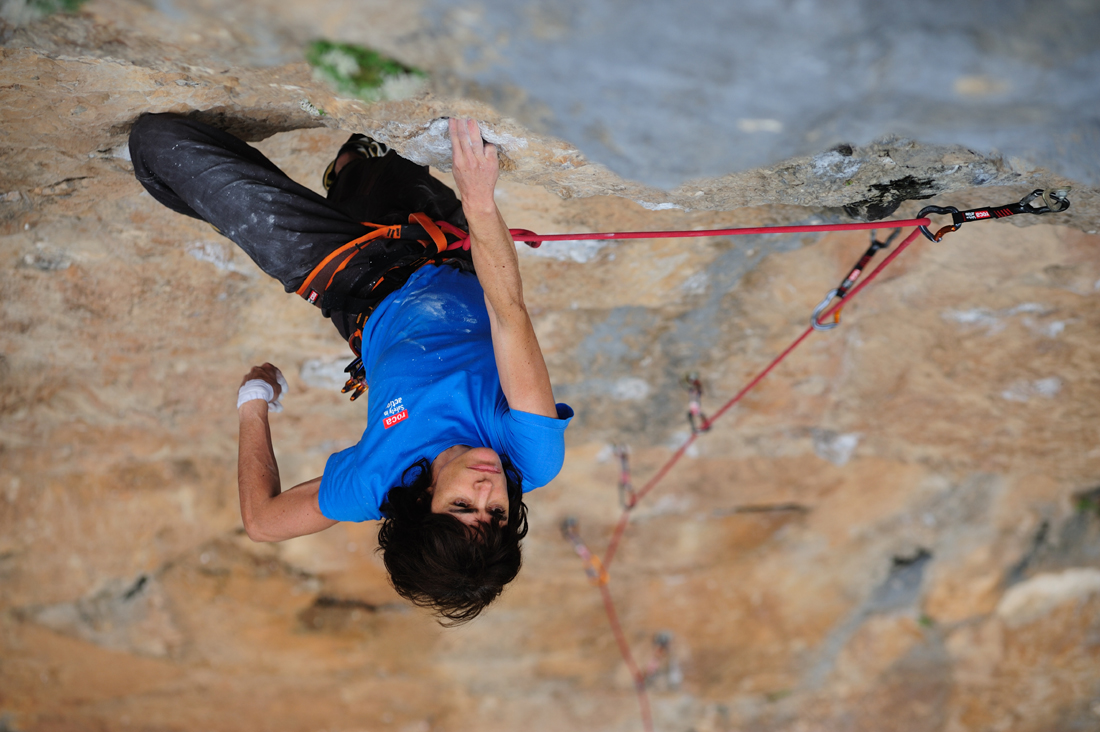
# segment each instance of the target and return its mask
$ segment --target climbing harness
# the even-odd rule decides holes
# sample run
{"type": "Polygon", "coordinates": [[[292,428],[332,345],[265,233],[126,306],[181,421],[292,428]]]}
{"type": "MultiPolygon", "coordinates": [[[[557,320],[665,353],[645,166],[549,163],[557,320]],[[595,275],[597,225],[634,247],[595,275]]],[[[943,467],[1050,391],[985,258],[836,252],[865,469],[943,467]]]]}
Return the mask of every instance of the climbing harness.
{"type": "Polygon", "coordinates": [[[680,383],[689,391],[689,401],[687,417],[692,434],[709,431],[710,427],[710,422],[702,411],[701,402],[703,387],[698,372],[693,371],[685,375],[680,383]]]}
{"type": "MultiPolygon", "coordinates": [[[[776,233],[791,233],[895,228],[894,232],[883,242],[876,241],[872,230],[872,244],[845,278],[813,311],[810,325],[785,349],[733,396],[709,419],[698,413],[707,429],[736,404],[808,337],[817,330],[828,330],[839,324],[839,316],[831,323],[824,322],[831,316],[837,316],[844,304],[872,282],[922,233],[936,243],[946,234],[957,230],[965,222],[1005,217],[1021,213],[1040,214],[1062,212],[1069,207],[1068,188],[1046,190],[1038,189],[1014,204],[959,212],[955,207],[924,207],[916,219],[885,222],[666,232],[647,232],[520,236],[513,233],[514,238],[525,242],[588,239],[670,238],[678,237],[776,233]],[[902,228],[916,227],[877,267],[861,280],[866,267],[877,251],[889,247],[902,228]],[[951,214],[954,222],[933,235],[929,230],[928,214],[951,214]],[[1043,205],[1033,205],[1039,199],[1043,205]]],[[[601,561],[581,540],[576,519],[570,518],[562,522],[562,533],[585,563],[585,570],[590,578],[596,577],[609,623],[622,657],[633,678],[644,730],[652,732],[653,724],[646,685],[652,675],[653,661],[644,670],[639,668],[623,631],[610,591],[610,569],[633,509],[675,466],[702,432],[694,428],[694,408],[689,405],[689,417],[693,430],[684,442],[639,491],[632,490],[632,502],[624,506],[601,561]]],[[[690,374],[683,380],[697,400],[701,395],[701,383],[690,374]]]]}
{"type": "Polygon", "coordinates": [[[356,312],[355,328],[347,341],[356,358],[343,370],[349,375],[341,393],[351,392],[351,401],[358,399],[368,389],[361,357],[362,328],[369,316],[386,295],[402,286],[416,270],[428,264],[440,264],[449,259],[469,259],[469,240],[467,232],[445,221],[434,221],[423,212],[409,214],[409,223],[404,225],[382,225],[362,221],[363,226],[371,228],[370,232],[334,250],[311,271],[296,292],[308,302],[323,309],[341,309],[326,299],[341,272],[372,244],[384,249],[371,256],[390,256],[393,264],[366,287],[372,298],[356,312]],[[420,253],[406,251],[410,242],[418,243],[423,249],[420,253]]]}
{"type": "Polygon", "coordinates": [[[870,262],[873,257],[880,249],[887,248],[900,233],[901,229],[897,228],[884,242],[876,241],[875,230],[871,231],[871,245],[837,288],[829,291],[824,298],[814,309],[811,316],[811,325],[816,330],[829,330],[839,326],[840,307],[833,309],[833,315],[834,319],[832,323],[823,323],[819,322],[819,316],[828,306],[834,298],[843,300],[870,262]]]}
{"type": "MultiPolygon", "coordinates": [[[[406,264],[398,265],[403,268],[422,266],[441,257],[447,251],[469,248],[468,233],[444,221],[435,222],[424,213],[412,213],[409,217],[409,224],[386,226],[362,221],[363,226],[370,227],[372,231],[339,247],[322,260],[307,276],[295,293],[311,304],[322,307],[325,294],[333,284],[337,275],[358,255],[365,251],[369,244],[378,240],[399,240],[419,242],[424,248],[423,255],[406,264]]],[[[377,278],[370,286],[371,291],[379,288],[396,267],[377,278]]]]}

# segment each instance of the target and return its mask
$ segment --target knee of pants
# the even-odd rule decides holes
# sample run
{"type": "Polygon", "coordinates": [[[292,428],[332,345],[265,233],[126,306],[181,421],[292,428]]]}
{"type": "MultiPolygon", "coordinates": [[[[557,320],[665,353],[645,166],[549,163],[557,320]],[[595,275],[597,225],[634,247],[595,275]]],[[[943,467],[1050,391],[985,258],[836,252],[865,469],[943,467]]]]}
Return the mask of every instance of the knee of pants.
{"type": "Polygon", "coordinates": [[[144,161],[157,151],[170,148],[173,142],[184,137],[187,129],[186,120],[178,115],[169,113],[145,113],[138,117],[131,129],[128,142],[131,159],[137,171],[140,161],[144,161]]]}

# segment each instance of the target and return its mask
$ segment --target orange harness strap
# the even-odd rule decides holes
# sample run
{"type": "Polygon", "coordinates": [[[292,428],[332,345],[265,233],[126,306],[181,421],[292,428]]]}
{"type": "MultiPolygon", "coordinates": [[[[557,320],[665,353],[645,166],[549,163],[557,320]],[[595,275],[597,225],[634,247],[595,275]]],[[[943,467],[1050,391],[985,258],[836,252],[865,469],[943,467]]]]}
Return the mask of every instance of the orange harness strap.
{"type": "MultiPolygon", "coordinates": [[[[448,241],[448,235],[457,242],[469,237],[467,233],[445,221],[436,222],[422,212],[409,214],[409,225],[382,225],[362,221],[364,226],[370,227],[374,230],[336,249],[323,259],[308,275],[296,293],[312,304],[319,305],[324,294],[332,284],[336,276],[371,242],[378,239],[415,239],[425,247],[425,257],[412,263],[413,270],[419,268],[447,250],[453,244],[448,241]],[[428,235],[431,241],[415,238],[428,235]]],[[[383,281],[384,277],[380,277],[375,287],[383,281]]]]}
{"type": "Polygon", "coordinates": [[[336,274],[346,267],[347,263],[371,241],[380,238],[400,238],[401,226],[383,226],[363,221],[364,226],[376,227],[375,230],[344,245],[335,250],[322,260],[310,273],[295,293],[316,305],[319,299],[331,284],[336,274]]]}
{"type": "Polygon", "coordinates": [[[422,226],[428,234],[435,245],[437,254],[445,251],[448,247],[448,243],[444,234],[434,221],[424,213],[412,213],[409,217],[409,224],[418,224],[422,226]]]}

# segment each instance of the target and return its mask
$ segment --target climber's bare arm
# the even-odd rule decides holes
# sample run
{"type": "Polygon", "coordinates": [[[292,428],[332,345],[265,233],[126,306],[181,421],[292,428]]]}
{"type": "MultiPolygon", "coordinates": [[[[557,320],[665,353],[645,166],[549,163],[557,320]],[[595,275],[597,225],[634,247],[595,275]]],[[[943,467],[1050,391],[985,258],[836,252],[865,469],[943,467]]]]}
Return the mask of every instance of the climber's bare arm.
{"type": "MultiPolygon", "coordinates": [[[[319,509],[318,496],[321,478],[315,478],[283,492],[271,441],[267,402],[259,399],[246,402],[238,409],[240,426],[239,437],[238,480],[241,515],[246,532],[253,541],[274,542],[318,532],[338,523],[325,517],[319,509]]],[[[279,388],[273,377],[274,366],[266,365],[252,369],[245,379],[263,378],[273,384],[277,395],[279,388]]]]}
{"type": "Polygon", "coordinates": [[[451,119],[449,124],[453,153],[453,172],[469,228],[474,265],[485,295],[490,321],[494,353],[502,388],[510,408],[550,417],[557,416],[549,375],[524,300],[515,244],[495,203],[494,192],[498,174],[498,160],[495,146],[483,142],[476,121],[451,119]]]}

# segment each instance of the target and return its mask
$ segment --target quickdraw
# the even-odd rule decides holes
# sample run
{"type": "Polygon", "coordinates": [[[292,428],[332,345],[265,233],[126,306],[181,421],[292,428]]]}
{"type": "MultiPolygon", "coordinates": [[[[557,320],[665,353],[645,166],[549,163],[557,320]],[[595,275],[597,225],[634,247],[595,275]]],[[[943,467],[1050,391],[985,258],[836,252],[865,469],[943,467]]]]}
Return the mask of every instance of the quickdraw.
{"type": "Polygon", "coordinates": [[[688,373],[682,378],[681,383],[689,391],[689,400],[687,418],[693,435],[710,430],[710,422],[702,411],[701,402],[703,391],[702,383],[698,372],[693,371],[688,373]]]}
{"type": "Polygon", "coordinates": [[[576,519],[569,518],[562,522],[562,533],[585,562],[585,572],[599,586],[609,624],[623,659],[633,678],[644,730],[652,732],[653,726],[646,685],[668,652],[667,643],[663,649],[659,641],[655,658],[645,670],[638,667],[621,626],[609,587],[609,572],[634,506],[656,487],[700,435],[693,418],[699,415],[706,430],[758,384],[808,337],[817,330],[829,330],[839,322],[837,317],[831,325],[820,321],[839,313],[845,298],[852,298],[868,285],[922,233],[932,241],[940,241],[945,234],[955,231],[965,222],[1004,217],[1024,213],[1041,214],[1065,211],[1069,207],[1068,188],[1046,190],[1038,189],[1014,204],[959,212],[955,207],[925,207],[914,220],[856,224],[735,229],[683,232],[648,232],[537,236],[537,240],[578,239],[671,238],[678,236],[710,236],[818,231],[859,230],[885,228],[917,227],[867,277],[861,277],[875,252],[889,246],[897,236],[897,230],[884,242],[878,242],[872,233],[872,244],[838,288],[831,290],[825,300],[814,309],[811,325],[708,419],[702,413],[699,401],[703,389],[697,374],[688,374],[683,381],[691,393],[688,416],[693,429],[687,439],[638,491],[633,491],[631,504],[624,507],[601,561],[581,541],[576,529],[576,519]],[[953,223],[934,234],[929,231],[927,214],[952,214],[953,223]],[[838,296],[842,299],[830,307],[830,303],[838,296]],[[1033,205],[1041,198],[1042,206],[1033,205]]]}
{"type": "MultiPolygon", "coordinates": [[[[979,208],[960,212],[956,207],[927,206],[919,212],[918,218],[926,218],[929,214],[952,215],[952,223],[933,234],[925,224],[917,227],[930,241],[939,242],[947,234],[958,230],[964,223],[1002,218],[1019,214],[1032,214],[1037,215],[1062,212],[1069,208],[1068,194],[1072,189],[1068,187],[1059,189],[1036,189],[1016,203],[979,208]],[[1041,205],[1036,205],[1036,201],[1041,201],[1041,205]]],[[[842,302],[832,309],[833,322],[821,322],[820,317],[834,299],[843,300],[864,271],[876,252],[890,246],[901,230],[897,227],[884,243],[875,240],[875,230],[871,232],[872,244],[838,287],[828,292],[811,314],[811,324],[813,329],[818,331],[831,330],[839,325],[842,302]]]]}
{"type": "Polygon", "coordinates": [[[1036,189],[1016,203],[974,209],[960,212],[956,207],[927,206],[918,213],[918,217],[923,218],[930,214],[944,215],[951,214],[953,223],[942,228],[933,235],[925,224],[918,227],[930,241],[939,242],[945,234],[957,231],[964,223],[976,221],[998,219],[1020,214],[1033,214],[1037,215],[1063,212],[1071,206],[1067,197],[1072,187],[1052,189],[1036,189]],[[1041,205],[1035,205],[1035,201],[1041,201],[1041,205]]]}
{"type": "Polygon", "coordinates": [[[637,495],[632,483],[629,464],[629,458],[630,450],[628,446],[624,444],[612,446],[613,452],[620,462],[620,474],[618,486],[620,505],[626,510],[633,508],[637,501],[637,495]]]}
{"type": "Polygon", "coordinates": [[[563,538],[570,542],[575,552],[584,562],[585,571],[590,580],[597,585],[606,585],[609,580],[609,576],[598,556],[591,552],[580,537],[577,520],[573,517],[567,517],[561,521],[560,527],[563,538]]]}
{"type": "Polygon", "coordinates": [[[670,688],[676,688],[683,680],[683,673],[672,652],[672,634],[666,631],[659,631],[653,635],[653,656],[644,669],[644,676],[647,684],[651,684],[656,680],[663,676],[670,688]]]}
{"type": "Polygon", "coordinates": [[[888,248],[900,233],[901,229],[894,229],[893,233],[883,242],[876,241],[875,230],[871,231],[871,245],[837,288],[829,291],[824,298],[815,308],[811,316],[811,324],[814,329],[820,331],[829,330],[838,326],[840,322],[840,307],[833,309],[833,323],[821,323],[819,319],[820,314],[826,309],[834,298],[843,300],[864,271],[875,254],[881,249],[888,248]]]}

